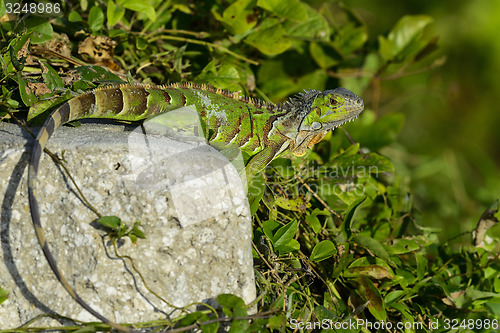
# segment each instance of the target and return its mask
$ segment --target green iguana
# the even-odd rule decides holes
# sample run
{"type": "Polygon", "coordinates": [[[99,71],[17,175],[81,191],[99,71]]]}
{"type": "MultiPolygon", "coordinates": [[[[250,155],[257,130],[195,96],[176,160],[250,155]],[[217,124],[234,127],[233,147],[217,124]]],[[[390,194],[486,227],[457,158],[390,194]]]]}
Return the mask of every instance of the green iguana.
{"type": "Polygon", "coordinates": [[[345,88],[339,88],[322,92],[315,90],[306,91],[282,104],[276,105],[208,86],[189,83],[178,83],[162,86],[140,85],[117,85],[98,88],[71,99],[55,110],[46,121],[39,133],[34,144],[29,166],[28,185],[30,210],[37,237],[50,266],[57,278],[72,297],[84,308],[98,319],[117,329],[127,332],[138,332],[113,322],[92,309],[78,294],[61,273],[49,248],[42,229],[36,195],[37,174],[41,155],[50,137],[60,125],[74,120],[86,118],[104,118],[116,120],[139,121],[148,117],[189,105],[194,105],[199,114],[205,137],[211,145],[236,144],[244,152],[251,156],[245,167],[246,174],[251,176],[261,171],[274,159],[287,150],[297,156],[305,155],[306,151],[321,140],[327,132],[357,117],[364,108],[363,100],[345,88]]]}

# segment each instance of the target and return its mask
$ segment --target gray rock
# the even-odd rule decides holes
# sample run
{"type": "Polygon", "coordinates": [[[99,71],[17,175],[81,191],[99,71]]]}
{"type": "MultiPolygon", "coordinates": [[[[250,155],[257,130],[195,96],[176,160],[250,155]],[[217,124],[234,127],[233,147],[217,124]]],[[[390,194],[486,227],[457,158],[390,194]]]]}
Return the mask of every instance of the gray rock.
{"type": "MultiPolygon", "coordinates": [[[[40,164],[37,193],[42,223],[51,249],[61,270],[83,299],[103,315],[117,322],[130,323],[162,319],[179,314],[172,306],[184,307],[195,302],[213,302],[213,298],[222,293],[234,293],[250,303],[256,296],[251,251],[251,219],[244,190],[233,167],[217,153],[199,142],[188,143],[165,139],[148,141],[147,146],[138,146],[135,127],[114,124],[88,123],[79,128],[65,127],[58,129],[47,147],[66,160],[68,169],[91,204],[104,215],[116,215],[130,227],[139,220],[146,237],[133,244],[127,236],[119,243],[118,254],[130,257],[145,281],[148,289],[128,259],[119,259],[106,236],[107,231],[93,222],[98,218],[81,200],[62,169],[45,154],[40,164]],[[150,292],[148,288],[166,300],[167,304],[150,292]]],[[[31,140],[21,127],[0,122],[0,154],[1,238],[0,287],[8,291],[9,297],[0,307],[0,329],[14,328],[43,313],[54,313],[83,321],[97,321],[94,317],[78,305],[61,286],[50,269],[36,239],[31,221],[27,197],[27,169],[31,140]]],[[[60,322],[46,318],[36,322],[36,326],[59,326],[60,322]]]]}

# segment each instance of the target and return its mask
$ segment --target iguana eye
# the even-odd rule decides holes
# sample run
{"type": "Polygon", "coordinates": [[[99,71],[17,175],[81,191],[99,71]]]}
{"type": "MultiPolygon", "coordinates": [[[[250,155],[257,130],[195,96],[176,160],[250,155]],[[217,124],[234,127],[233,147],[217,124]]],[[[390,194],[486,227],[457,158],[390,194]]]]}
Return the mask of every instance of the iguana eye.
{"type": "Polygon", "coordinates": [[[311,124],[311,128],[314,130],[319,130],[322,126],[322,124],[318,122],[314,122],[311,124]]]}
{"type": "Polygon", "coordinates": [[[336,98],[331,98],[330,101],[330,105],[332,106],[336,106],[338,104],[338,100],[334,99],[336,98]]]}

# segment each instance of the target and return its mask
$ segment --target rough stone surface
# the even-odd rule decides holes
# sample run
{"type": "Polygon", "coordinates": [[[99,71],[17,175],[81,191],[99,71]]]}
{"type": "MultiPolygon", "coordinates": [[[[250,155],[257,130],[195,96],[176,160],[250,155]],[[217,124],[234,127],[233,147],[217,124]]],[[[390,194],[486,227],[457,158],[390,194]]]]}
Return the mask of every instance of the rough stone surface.
{"type": "MultiPolygon", "coordinates": [[[[255,289],[251,250],[251,224],[248,203],[229,166],[217,171],[225,162],[204,147],[193,148],[196,154],[181,154],[186,148],[183,143],[168,145],[161,141],[162,152],[176,153],[177,159],[156,159],[156,164],[137,166],[137,157],[158,155],[155,147],[132,151],[130,141],[133,126],[89,123],[79,128],[65,127],[58,129],[49,142],[48,148],[66,159],[68,168],[87,198],[103,215],[116,215],[129,225],[139,220],[147,239],[139,239],[134,245],[127,237],[119,246],[119,254],[131,258],[149,288],[173,305],[183,307],[193,302],[209,302],[221,293],[235,293],[249,303],[255,299],[255,289]],[[207,170],[212,164],[214,172],[190,173],[185,170],[207,170]]],[[[83,299],[105,316],[118,322],[132,323],[166,318],[174,310],[149,291],[128,260],[118,258],[106,235],[106,231],[94,222],[97,217],[82,201],[60,167],[44,154],[40,165],[37,194],[42,222],[50,247],[62,271],[83,299]]],[[[14,328],[43,313],[54,313],[83,321],[96,321],[72,299],[59,283],[50,269],[36,240],[29,213],[27,194],[27,168],[31,139],[21,128],[0,122],[0,159],[1,235],[0,286],[9,292],[9,299],[0,305],[0,329],[14,328]]],[[[53,319],[41,319],[35,326],[61,325],[53,319]]]]}

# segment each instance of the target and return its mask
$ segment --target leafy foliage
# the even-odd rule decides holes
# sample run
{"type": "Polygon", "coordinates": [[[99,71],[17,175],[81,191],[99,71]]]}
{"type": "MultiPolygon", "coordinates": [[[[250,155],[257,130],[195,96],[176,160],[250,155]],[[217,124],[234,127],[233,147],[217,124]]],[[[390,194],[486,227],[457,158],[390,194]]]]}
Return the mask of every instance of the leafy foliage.
{"type": "Polygon", "coordinates": [[[146,237],[142,230],[141,231],[139,227],[141,222],[135,222],[133,226],[129,229],[121,220],[118,216],[101,216],[96,222],[107,228],[111,230],[111,239],[118,239],[126,236],[130,238],[133,243],[137,242],[137,238],[145,239],[146,237]]]}
{"type": "MultiPolygon", "coordinates": [[[[476,331],[490,331],[500,316],[500,275],[498,222],[487,226],[480,248],[465,243],[459,251],[438,240],[439,230],[423,227],[421,214],[415,207],[414,198],[394,162],[382,153],[394,147],[405,116],[398,112],[380,117],[374,101],[357,121],[331,133],[304,158],[276,159],[265,173],[255,178],[251,188],[250,204],[254,222],[254,255],[259,296],[258,314],[250,317],[242,300],[233,295],[220,295],[218,301],[225,317],[234,317],[230,331],[283,331],[316,322],[341,323],[355,321],[419,324],[417,331],[444,332],[450,320],[458,320],[460,330],[470,329],[471,319],[476,331]]],[[[433,52],[437,47],[437,38],[432,31],[432,18],[424,15],[402,16],[387,33],[370,40],[370,27],[344,3],[291,0],[252,0],[188,2],[182,1],[83,0],[62,2],[61,14],[52,13],[50,22],[43,16],[10,17],[1,21],[1,80],[0,115],[3,119],[24,118],[36,124],[56,105],[101,83],[141,82],[160,84],[185,80],[208,83],[220,88],[242,91],[251,96],[278,103],[300,90],[344,86],[361,95],[370,89],[376,92],[381,80],[397,80],[409,72],[430,70],[443,62],[433,52]]],[[[215,332],[222,320],[215,315],[199,311],[177,319],[177,327],[199,327],[205,332],[215,332]]],[[[133,241],[144,237],[137,224],[129,230],[118,217],[103,217],[98,222],[111,229],[115,238],[129,236],[133,241]]],[[[0,1],[0,18],[7,13],[6,1],[0,1]]],[[[368,331],[367,327],[357,327],[353,332],[368,331]]],[[[97,328],[90,323],[81,330],[97,328]]],[[[499,214],[493,207],[490,215],[499,214]]]]}

